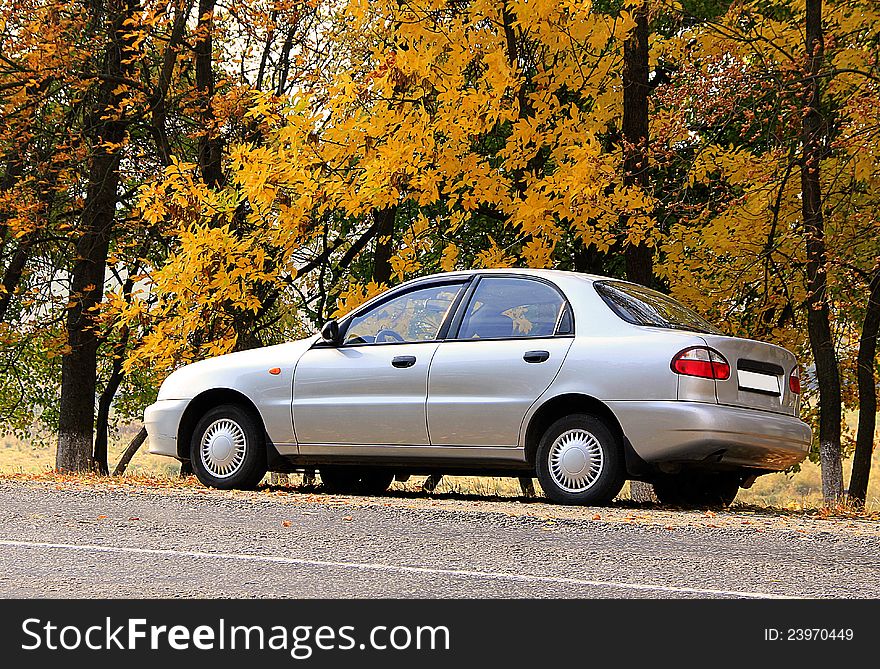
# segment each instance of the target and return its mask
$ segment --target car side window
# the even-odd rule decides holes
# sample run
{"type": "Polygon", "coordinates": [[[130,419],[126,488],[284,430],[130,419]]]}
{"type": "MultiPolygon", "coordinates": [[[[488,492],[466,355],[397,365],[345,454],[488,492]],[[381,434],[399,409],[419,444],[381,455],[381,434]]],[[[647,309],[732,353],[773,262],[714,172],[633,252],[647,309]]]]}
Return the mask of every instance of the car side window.
{"type": "Polygon", "coordinates": [[[558,324],[566,308],[565,301],[558,291],[545,283],[533,280],[508,277],[484,277],[480,281],[468,307],[458,332],[458,339],[526,337],[553,336],[556,332],[558,324]]]}
{"type": "Polygon", "coordinates": [[[353,318],[345,333],[344,345],[376,344],[430,341],[437,339],[441,327],[449,311],[462,288],[462,284],[445,284],[414,290],[393,298],[353,318]]]}

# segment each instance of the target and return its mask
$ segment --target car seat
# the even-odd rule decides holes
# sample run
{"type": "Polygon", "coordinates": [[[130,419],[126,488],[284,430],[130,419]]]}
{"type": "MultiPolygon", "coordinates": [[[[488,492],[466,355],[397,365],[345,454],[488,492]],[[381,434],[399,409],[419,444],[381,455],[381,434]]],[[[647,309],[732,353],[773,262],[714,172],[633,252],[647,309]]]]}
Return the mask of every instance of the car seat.
{"type": "Polygon", "coordinates": [[[469,317],[462,326],[462,333],[461,338],[500,338],[513,336],[513,321],[509,317],[499,313],[491,313],[480,310],[469,317]]]}

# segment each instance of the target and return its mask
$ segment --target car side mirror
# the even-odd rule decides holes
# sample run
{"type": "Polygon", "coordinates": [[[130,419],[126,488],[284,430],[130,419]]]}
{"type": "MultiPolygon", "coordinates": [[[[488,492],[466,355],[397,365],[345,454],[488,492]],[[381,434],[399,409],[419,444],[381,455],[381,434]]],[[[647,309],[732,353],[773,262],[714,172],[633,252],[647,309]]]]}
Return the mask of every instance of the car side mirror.
{"type": "Polygon", "coordinates": [[[334,346],[338,346],[341,344],[339,332],[339,325],[336,319],[331,319],[324,324],[321,329],[321,336],[324,341],[334,346]]]}

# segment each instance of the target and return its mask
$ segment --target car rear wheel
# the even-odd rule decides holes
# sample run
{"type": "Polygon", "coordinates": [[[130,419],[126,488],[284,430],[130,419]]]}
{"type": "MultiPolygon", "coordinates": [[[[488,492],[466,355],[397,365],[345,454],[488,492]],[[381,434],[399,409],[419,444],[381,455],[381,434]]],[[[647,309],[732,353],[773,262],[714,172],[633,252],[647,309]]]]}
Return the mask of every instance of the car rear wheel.
{"type": "Polygon", "coordinates": [[[658,499],[662,503],[671,505],[704,507],[711,506],[728,506],[733,502],[739,490],[741,477],[737,473],[727,472],[687,472],[675,475],[667,475],[653,480],[654,489],[658,499]]]}
{"type": "Polygon", "coordinates": [[[394,479],[394,473],[384,469],[365,469],[352,466],[323,466],[319,470],[323,487],[329,492],[333,493],[352,494],[377,495],[386,491],[394,479]]]}
{"type": "Polygon", "coordinates": [[[190,445],[190,455],[193,472],[204,485],[222,489],[251,489],[257,486],[267,472],[265,440],[258,422],[249,412],[237,405],[227,404],[210,409],[197,423],[190,445]]]}
{"type": "Polygon", "coordinates": [[[619,493],[624,481],[624,468],[620,444],[611,431],[599,418],[586,414],[577,414],[558,419],[545,432],[538,446],[536,454],[536,466],[537,476],[544,492],[552,501],[563,504],[603,504],[609,502],[619,493]]]}

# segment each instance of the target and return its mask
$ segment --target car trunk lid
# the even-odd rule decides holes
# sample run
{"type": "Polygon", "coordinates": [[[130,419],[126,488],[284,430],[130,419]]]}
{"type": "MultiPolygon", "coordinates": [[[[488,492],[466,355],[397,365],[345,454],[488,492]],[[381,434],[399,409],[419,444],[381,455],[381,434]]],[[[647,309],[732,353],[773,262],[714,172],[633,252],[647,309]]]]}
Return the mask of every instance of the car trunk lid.
{"type": "Polygon", "coordinates": [[[798,365],[794,354],[778,346],[753,340],[710,334],[700,334],[707,345],[721,353],[727,359],[731,369],[729,378],[715,382],[717,400],[719,404],[756,409],[791,415],[798,415],[798,396],[790,391],[789,378],[798,365]]]}

